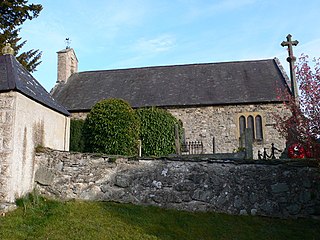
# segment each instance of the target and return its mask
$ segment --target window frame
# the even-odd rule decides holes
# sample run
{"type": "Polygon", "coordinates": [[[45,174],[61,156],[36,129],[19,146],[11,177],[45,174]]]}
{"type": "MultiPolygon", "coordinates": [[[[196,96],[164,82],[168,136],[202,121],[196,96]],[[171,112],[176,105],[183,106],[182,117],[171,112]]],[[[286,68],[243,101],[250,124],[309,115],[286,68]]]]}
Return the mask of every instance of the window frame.
{"type": "Polygon", "coordinates": [[[256,142],[263,142],[265,139],[265,117],[263,113],[259,112],[241,112],[236,115],[237,135],[239,139],[241,135],[240,117],[244,117],[245,119],[245,127],[248,128],[249,124],[249,116],[253,121],[253,140],[256,142]],[[256,119],[258,117],[262,118],[261,119],[260,121],[261,125],[261,129],[258,129],[256,119]],[[258,134],[261,133],[260,135],[258,134]]]}

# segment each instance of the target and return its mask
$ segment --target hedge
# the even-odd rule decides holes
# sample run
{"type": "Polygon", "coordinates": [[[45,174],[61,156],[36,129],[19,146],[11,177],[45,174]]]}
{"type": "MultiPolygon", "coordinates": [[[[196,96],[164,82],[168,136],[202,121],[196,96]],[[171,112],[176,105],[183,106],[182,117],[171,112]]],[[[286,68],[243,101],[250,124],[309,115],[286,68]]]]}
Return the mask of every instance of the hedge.
{"type": "Polygon", "coordinates": [[[137,109],[136,112],[140,121],[140,138],[142,142],[142,154],[145,156],[162,156],[170,154],[175,153],[175,125],[179,125],[181,129],[181,124],[172,114],[165,110],[156,108],[147,108],[137,109]]]}
{"type": "Polygon", "coordinates": [[[85,145],[83,128],[84,124],[85,121],[83,120],[71,119],[70,124],[70,151],[79,152],[84,152],[85,145]]]}
{"type": "Polygon", "coordinates": [[[103,100],[94,105],[87,117],[85,123],[86,151],[118,155],[137,155],[137,145],[139,134],[139,123],[134,111],[128,103],[120,99],[106,99],[108,100],[103,100]]]}

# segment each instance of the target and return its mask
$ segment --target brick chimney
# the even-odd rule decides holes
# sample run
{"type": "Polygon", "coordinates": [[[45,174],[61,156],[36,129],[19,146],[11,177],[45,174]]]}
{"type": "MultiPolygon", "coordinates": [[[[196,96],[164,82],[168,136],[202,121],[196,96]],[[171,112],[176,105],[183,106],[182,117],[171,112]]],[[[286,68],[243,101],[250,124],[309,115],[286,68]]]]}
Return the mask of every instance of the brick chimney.
{"type": "Polygon", "coordinates": [[[78,70],[78,60],[73,49],[71,48],[67,48],[58,52],[57,51],[58,57],[58,66],[57,79],[57,83],[66,83],[68,79],[72,74],[77,72],[78,70]]]}

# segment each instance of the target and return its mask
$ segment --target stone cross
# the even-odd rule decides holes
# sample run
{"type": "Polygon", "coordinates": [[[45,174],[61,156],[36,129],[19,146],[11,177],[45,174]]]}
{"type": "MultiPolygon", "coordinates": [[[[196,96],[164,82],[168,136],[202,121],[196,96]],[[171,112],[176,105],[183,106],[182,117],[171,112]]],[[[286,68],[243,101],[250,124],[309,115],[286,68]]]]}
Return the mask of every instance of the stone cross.
{"type": "Polygon", "coordinates": [[[296,79],[294,65],[296,58],[293,54],[293,46],[297,46],[299,42],[296,40],[292,40],[292,35],[290,34],[288,34],[286,38],[287,40],[288,41],[283,41],[281,44],[282,47],[288,47],[288,52],[289,56],[287,59],[288,63],[289,61],[290,69],[290,73],[291,87],[291,91],[295,100],[297,101],[298,97],[298,92],[296,79]]]}

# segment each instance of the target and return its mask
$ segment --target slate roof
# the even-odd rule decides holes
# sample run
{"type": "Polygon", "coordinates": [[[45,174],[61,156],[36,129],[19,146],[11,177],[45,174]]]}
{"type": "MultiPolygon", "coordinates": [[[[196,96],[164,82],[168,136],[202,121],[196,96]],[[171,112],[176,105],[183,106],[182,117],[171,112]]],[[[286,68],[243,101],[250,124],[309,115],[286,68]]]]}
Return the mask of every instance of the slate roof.
{"type": "Polygon", "coordinates": [[[102,99],[113,98],[120,98],[129,102],[133,108],[150,106],[165,107],[199,106],[257,103],[279,102],[277,95],[277,89],[289,89],[284,76],[275,59],[231,62],[166,66],[111,70],[82,72],[73,74],[66,83],[61,83],[56,86],[52,92],[54,98],[62,104],[70,111],[88,111],[97,102],[102,99]]]}
{"type": "Polygon", "coordinates": [[[16,59],[13,55],[5,55],[0,57],[0,92],[17,91],[39,103],[47,107],[64,115],[69,116],[70,114],[66,109],[52,98],[52,97],[40,84],[16,59]]]}

